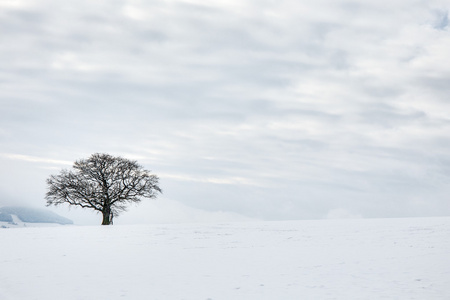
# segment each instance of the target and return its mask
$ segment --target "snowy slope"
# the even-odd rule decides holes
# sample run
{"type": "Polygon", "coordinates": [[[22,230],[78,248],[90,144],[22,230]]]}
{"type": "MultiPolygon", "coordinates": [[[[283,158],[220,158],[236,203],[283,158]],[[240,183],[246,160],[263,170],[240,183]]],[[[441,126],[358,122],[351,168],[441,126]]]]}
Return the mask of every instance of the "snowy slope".
{"type": "MultiPolygon", "coordinates": [[[[30,227],[48,227],[63,226],[63,225],[56,223],[37,223],[35,222],[31,223],[27,222],[23,222],[17,215],[9,215],[13,221],[9,222],[1,222],[0,220],[0,229],[9,228],[30,227]]],[[[0,300],[2,300],[1,297],[0,300]]]]}
{"type": "Polygon", "coordinates": [[[47,226],[62,225],[73,224],[73,221],[57,214],[49,210],[33,208],[29,207],[11,206],[4,207],[0,207],[0,228],[11,227],[38,227],[47,226]]]}
{"type": "Polygon", "coordinates": [[[450,299],[450,218],[336,220],[207,224],[147,225],[134,226],[21,228],[0,230],[0,300],[56,299],[76,300],[107,299],[215,299],[284,299],[450,299]]]}

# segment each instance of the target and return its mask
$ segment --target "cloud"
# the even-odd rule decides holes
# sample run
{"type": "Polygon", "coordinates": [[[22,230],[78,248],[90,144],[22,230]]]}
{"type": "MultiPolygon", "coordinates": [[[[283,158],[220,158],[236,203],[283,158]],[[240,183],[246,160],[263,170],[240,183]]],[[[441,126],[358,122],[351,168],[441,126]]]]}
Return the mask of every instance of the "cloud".
{"type": "Polygon", "coordinates": [[[73,162],[43,158],[30,156],[26,155],[16,154],[0,153],[0,156],[7,158],[7,159],[18,160],[29,162],[44,163],[48,164],[67,165],[71,165],[74,163],[73,162]]]}
{"type": "Polygon", "coordinates": [[[449,14],[448,10],[442,10],[436,9],[434,12],[434,17],[433,28],[441,30],[445,30],[448,27],[449,23],[449,14]]]}
{"type": "MultiPolygon", "coordinates": [[[[97,152],[133,157],[160,176],[167,186],[168,198],[199,209],[233,211],[253,217],[275,219],[324,217],[335,207],[344,207],[367,216],[449,214],[448,208],[439,205],[448,189],[448,153],[449,107],[448,96],[450,75],[447,68],[450,45],[448,37],[448,5],[445,1],[411,2],[406,1],[361,3],[341,1],[223,1],[206,4],[198,1],[170,1],[78,2],[67,6],[53,0],[2,2],[0,21],[4,42],[0,49],[0,144],[12,167],[33,170],[43,179],[49,174],[49,169],[37,171],[37,167],[64,167],[71,162],[97,152]],[[417,197],[437,203],[426,208],[418,204],[417,197]]],[[[20,184],[11,182],[11,187],[4,186],[5,193],[12,194],[20,184]]]]}

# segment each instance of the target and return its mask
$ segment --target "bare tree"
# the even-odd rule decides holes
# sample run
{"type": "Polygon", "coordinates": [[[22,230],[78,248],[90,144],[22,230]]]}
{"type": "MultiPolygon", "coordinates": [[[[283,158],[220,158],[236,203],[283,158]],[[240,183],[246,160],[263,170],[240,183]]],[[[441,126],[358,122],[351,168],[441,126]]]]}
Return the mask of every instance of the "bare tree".
{"type": "Polygon", "coordinates": [[[133,161],[120,157],[116,157],[106,154],[95,153],[88,158],[76,161],[73,166],[73,170],[62,170],[59,175],[52,175],[47,179],[48,191],[45,197],[47,201],[47,206],[54,205],[67,204],[95,210],[102,213],[103,218],[102,225],[108,225],[112,224],[112,218],[118,216],[120,212],[125,211],[128,204],[141,202],[141,198],[156,198],[157,194],[162,192],[158,184],[160,179],[155,175],[151,174],[135,161],[133,161]]]}

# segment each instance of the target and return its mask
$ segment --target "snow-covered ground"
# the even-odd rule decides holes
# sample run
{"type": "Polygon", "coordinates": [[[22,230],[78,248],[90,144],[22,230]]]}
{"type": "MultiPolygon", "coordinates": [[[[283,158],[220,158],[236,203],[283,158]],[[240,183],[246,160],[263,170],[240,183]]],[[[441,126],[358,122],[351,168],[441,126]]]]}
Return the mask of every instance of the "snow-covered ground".
{"type": "Polygon", "coordinates": [[[107,299],[196,299],[246,299],[446,299],[450,299],[450,217],[435,218],[332,220],[206,224],[84,226],[66,226],[42,228],[18,228],[0,229],[0,300],[107,299]]]}

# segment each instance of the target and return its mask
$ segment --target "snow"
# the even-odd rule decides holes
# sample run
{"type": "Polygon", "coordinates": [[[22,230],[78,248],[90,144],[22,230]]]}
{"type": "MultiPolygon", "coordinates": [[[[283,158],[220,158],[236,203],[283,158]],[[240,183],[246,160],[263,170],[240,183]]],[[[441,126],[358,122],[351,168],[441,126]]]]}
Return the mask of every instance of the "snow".
{"type": "MultiPolygon", "coordinates": [[[[13,222],[0,222],[0,229],[5,228],[10,228],[29,227],[52,227],[61,226],[60,224],[54,223],[37,223],[23,222],[18,216],[13,214],[11,216],[13,220],[13,222]]],[[[2,300],[2,298],[0,298],[0,300],[2,300]]]]}
{"type": "Polygon", "coordinates": [[[0,300],[43,299],[89,300],[94,299],[202,299],[259,299],[450,299],[450,217],[434,218],[327,220],[303,221],[186,224],[123,225],[105,226],[70,226],[27,228],[9,228],[0,230],[0,300]]]}

